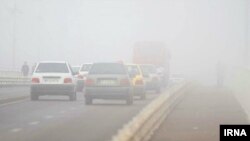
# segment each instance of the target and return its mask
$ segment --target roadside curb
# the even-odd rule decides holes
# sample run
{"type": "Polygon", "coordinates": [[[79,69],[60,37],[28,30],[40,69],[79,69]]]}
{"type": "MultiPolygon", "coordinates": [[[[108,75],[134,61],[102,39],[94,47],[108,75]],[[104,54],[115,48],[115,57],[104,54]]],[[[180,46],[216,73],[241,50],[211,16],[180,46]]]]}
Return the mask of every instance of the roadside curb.
{"type": "Polygon", "coordinates": [[[180,84],[168,89],[164,94],[162,94],[154,100],[148,105],[137,115],[121,129],[118,132],[114,137],[113,135],[112,141],[146,141],[150,139],[154,132],[161,124],[164,120],[167,117],[179,100],[183,95],[185,88],[187,88],[190,84],[191,83],[184,82],[180,84]]]}

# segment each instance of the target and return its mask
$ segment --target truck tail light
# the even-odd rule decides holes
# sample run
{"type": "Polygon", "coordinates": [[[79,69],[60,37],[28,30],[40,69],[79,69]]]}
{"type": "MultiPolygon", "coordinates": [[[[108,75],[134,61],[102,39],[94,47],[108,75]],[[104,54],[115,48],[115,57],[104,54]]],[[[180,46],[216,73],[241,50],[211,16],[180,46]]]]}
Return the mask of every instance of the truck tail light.
{"type": "Polygon", "coordinates": [[[64,83],[72,83],[72,81],[73,83],[72,78],[65,78],[64,81],[64,83]]]}
{"type": "Polygon", "coordinates": [[[32,79],[32,83],[36,84],[40,83],[40,82],[39,78],[37,78],[33,77],[32,79]]]}
{"type": "Polygon", "coordinates": [[[88,77],[85,81],[85,86],[92,86],[94,84],[94,80],[89,78],[88,77]]]}
{"type": "Polygon", "coordinates": [[[121,79],[120,81],[120,85],[123,86],[129,86],[130,84],[130,83],[129,79],[125,78],[126,79],[121,79]]]}

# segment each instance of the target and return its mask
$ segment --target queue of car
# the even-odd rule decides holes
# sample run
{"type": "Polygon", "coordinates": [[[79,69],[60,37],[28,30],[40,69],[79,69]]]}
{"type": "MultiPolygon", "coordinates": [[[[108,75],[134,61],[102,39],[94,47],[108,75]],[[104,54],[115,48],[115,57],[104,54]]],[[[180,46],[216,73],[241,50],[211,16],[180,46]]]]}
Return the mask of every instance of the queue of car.
{"type": "Polygon", "coordinates": [[[69,97],[69,100],[74,101],[77,99],[76,94],[79,91],[83,91],[86,105],[92,104],[94,99],[121,99],[125,101],[129,105],[133,104],[134,97],[138,97],[143,100],[146,99],[146,91],[150,90],[154,90],[156,93],[160,93],[161,89],[160,79],[160,75],[157,74],[156,67],[152,65],[148,64],[125,64],[120,62],[98,63],[88,63],[76,66],[71,66],[68,62],[60,61],[62,62],[54,61],[46,61],[37,63],[32,77],[31,92],[31,100],[38,100],[39,96],[46,95],[64,95],[69,97]]]}

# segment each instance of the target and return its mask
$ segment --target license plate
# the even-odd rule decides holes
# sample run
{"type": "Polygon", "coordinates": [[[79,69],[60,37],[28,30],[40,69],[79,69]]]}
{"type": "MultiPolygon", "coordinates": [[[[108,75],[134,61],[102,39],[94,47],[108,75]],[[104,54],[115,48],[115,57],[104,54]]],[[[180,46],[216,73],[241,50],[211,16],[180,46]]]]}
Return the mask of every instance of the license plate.
{"type": "Polygon", "coordinates": [[[116,81],[114,80],[100,80],[99,83],[99,85],[109,86],[116,85],[116,81]]]}
{"type": "Polygon", "coordinates": [[[45,79],[43,80],[47,83],[58,83],[58,79],[45,79]]]}

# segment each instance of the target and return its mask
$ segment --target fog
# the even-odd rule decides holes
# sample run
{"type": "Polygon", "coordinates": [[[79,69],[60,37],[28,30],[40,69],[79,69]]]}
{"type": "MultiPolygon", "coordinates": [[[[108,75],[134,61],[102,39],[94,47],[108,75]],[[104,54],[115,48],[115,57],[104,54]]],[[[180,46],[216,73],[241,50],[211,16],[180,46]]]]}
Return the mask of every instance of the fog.
{"type": "Polygon", "coordinates": [[[249,4],[248,0],[140,0],[0,0],[0,63],[1,69],[13,69],[20,70],[20,66],[26,61],[31,65],[38,61],[47,60],[63,60],[68,61],[73,65],[81,64],[86,62],[109,61],[124,60],[124,62],[132,62],[133,47],[135,42],[140,41],[159,41],[164,42],[171,53],[171,72],[175,72],[187,74],[191,77],[204,82],[215,83],[215,66],[219,60],[228,66],[241,65],[246,65],[248,60],[249,34],[248,18],[250,17],[249,4]]]}

